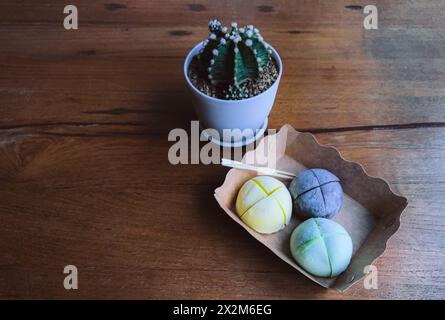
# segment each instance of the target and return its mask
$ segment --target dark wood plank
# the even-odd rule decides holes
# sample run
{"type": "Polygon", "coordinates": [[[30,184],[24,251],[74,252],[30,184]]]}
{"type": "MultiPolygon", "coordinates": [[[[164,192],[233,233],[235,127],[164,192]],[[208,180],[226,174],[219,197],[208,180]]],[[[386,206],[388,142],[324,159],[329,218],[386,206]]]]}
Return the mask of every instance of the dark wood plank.
{"type": "Polygon", "coordinates": [[[176,1],[163,3],[137,1],[119,2],[127,7],[108,11],[104,3],[85,1],[79,1],[80,19],[86,23],[76,31],[65,31],[62,27],[61,9],[54,5],[36,5],[32,2],[27,3],[28,9],[15,9],[18,3],[14,1],[2,2],[2,31],[0,41],[6,45],[0,47],[2,73],[0,77],[0,96],[4,111],[0,124],[4,126],[50,123],[83,123],[99,125],[105,122],[136,122],[146,124],[144,129],[165,132],[179,125],[180,121],[170,122],[171,115],[181,113],[191,117],[190,107],[186,102],[182,71],[183,57],[192,46],[206,36],[205,26],[209,17],[214,15],[221,16],[227,22],[240,18],[258,24],[262,29],[266,39],[276,47],[284,60],[285,70],[275,108],[271,115],[271,123],[275,128],[287,122],[301,129],[409,124],[416,123],[428,124],[432,122],[445,123],[444,112],[445,47],[441,37],[445,23],[434,15],[444,7],[441,2],[405,5],[402,1],[379,1],[381,29],[367,32],[361,27],[363,15],[359,10],[347,9],[348,1],[318,2],[314,4],[283,1],[272,4],[273,11],[265,12],[257,8],[264,2],[244,4],[233,10],[228,10],[228,4],[219,2],[203,3],[204,10],[190,9],[190,4],[176,1]]]}

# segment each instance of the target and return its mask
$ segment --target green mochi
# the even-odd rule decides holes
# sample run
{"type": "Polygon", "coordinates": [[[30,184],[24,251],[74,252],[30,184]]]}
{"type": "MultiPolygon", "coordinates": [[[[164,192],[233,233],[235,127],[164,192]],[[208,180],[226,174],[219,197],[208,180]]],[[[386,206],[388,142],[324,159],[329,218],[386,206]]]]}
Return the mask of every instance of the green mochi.
{"type": "Polygon", "coordinates": [[[316,276],[323,277],[333,277],[337,276],[347,268],[351,260],[353,247],[351,238],[346,230],[339,224],[331,220],[323,218],[311,218],[302,223],[295,228],[290,239],[290,247],[292,255],[296,262],[308,272],[316,276]]]}

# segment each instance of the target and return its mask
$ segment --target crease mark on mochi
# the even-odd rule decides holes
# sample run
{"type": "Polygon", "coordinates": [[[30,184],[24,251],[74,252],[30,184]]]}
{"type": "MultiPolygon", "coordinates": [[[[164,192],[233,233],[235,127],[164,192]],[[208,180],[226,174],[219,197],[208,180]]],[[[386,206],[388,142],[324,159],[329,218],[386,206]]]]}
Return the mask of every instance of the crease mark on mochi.
{"type": "Polygon", "coordinates": [[[267,198],[267,190],[262,186],[260,182],[254,179],[251,180],[266,194],[266,197],[261,199],[254,203],[250,206],[240,215],[238,216],[241,218],[252,208],[259,202],[267,198]]]}
{"type": "Polygon", "coordinates": [[[241,218],[252,208],[260,201],[264,200],[266,198],[262,198],[262,199],[256,202],[247,208],[239,217],[240,218],[241,218]]]}
{"type": "Polygon", "coordinates": [[[267,195],[268,195],[268,191],[267,190],[257,179],[253,178],[252,181],[267,195]]]}
{"type": "Polygon", "coordinates": [[[259,186],[264,193],[269,196],[270,195],[271,195],[282,187],[284,185],[280,185],[273,189],[269,192],[267,190],[262,184],[261,182],[254,178],[252,180],[255,184],[259,186]]]}
{"type": "Polygon", "coordinates": [[[272,195],[274,193],[282,187],[282,185],[281,185],[277,187],[272,190],[268,193],[268,195],[272,195]]]}
{"type": "MultiPolygon", "coordinates": [[[[259,181],[254,178],[250,181],[253,181],[266,195],[266,197],[259,200],[250,206],[240,215],[239,214],[239,218],[241,218],[253,207],[259,202],[271,195],[282,187],[284,186],[282,185],[281,185],[275,188],[269,192],[267,190],[259,181]]],[[[285,216],[285,222],[286,220],[286,215],[284,214],[285,216]]],[[[281,209],[281,204],[279,204],[280,206],[281,209]]],[[[284,213],[284,211],[282,212],[284,213]]],[[[286,223],[285,224],[286,226],[286,223]]]]}
{"type": "MultiPolygon", "coordinates": [[[[329,263],[330,271],[330,277],[332,277],[333,270],[332,269],[332,264],[330,259],[329,254],[324,237],[322,237],[323,243],[325,250],[327,258],[329,263]]],[[[319,225],[316,219],[314,219],[314,221],[318,229],[320,235],[322,236],[322,233],[319,225]]],[[[318,178],[317,179],[318,181],[318,178]]]]}
{"type": "Polygon", "coordinates": [[[303,195],[309,192],[318,188],[322,189],[321,188],[321,187],[327,185],[331,183],[338,182],[338,183],[341,181],[337,180],[332,180],[334,181],[329,181],[322,184],[318,186],[313,187],[305,191],[298,195],[297,196],[296,198],[298,198],[303,195]]]}
{"type": "MultiPolygon", "coordinates": [[[[322,196],[324,208],[324,211],[326,211],[326,203],[323,191],[320,186],[320,192],[322,196]]],[[[313,171],[314,170],[310,169],[311,172],[315,177],[319,185],[320,185],[320,181],[317,176],[313,171]]],[[[318,227],[318,224],[317,225],[318,227]]]]}
{"type": "Polygon", "coordinates": [[[347,234],[340,232],[334,232],[332,233],[327,233],[313,238],[302,243],[298,248],[301,252],[302,253],[303,253],[309,248],[310,244],[311,244],[319,240],[321,240],[328,237],[337,235],[346,236],[347,236],[347,234]]]}
{"type": "Polygon", "coordinates": [[[271,195],[274,199],[280,208],[284,219],[284,223],[283,221],[284,226],[286,226],[286,223],[287,219],[285,211],[281,204],[278,200],[275,195],[271,195]]]}

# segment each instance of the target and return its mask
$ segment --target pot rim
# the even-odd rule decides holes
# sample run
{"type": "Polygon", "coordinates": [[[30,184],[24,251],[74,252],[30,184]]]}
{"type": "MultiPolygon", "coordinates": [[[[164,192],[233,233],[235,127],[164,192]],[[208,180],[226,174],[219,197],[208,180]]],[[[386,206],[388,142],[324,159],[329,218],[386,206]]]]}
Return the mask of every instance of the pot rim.
{"type": "Polygon", "coordinates": [[[277,51],[271,45],[266,42],[269,46],[272,51],[272,55],[275,60],[278,64],[279,69],[278,76],[274,83],[268,89],[257,95],[249,98],[238,100],[229,100],[218,98],[213,97],[206,94],[197,89],[190,80],[188,76],[188,68],[191,61],[193,57],[197,55],[196,51],[200,52],[199,51],[200,47],[203,45],[204,41],[201,41],[190,50],[185,59],[183,67],[184,75],[188,85],[197,93],[203,97],[204,97],[217,102],[224,102],[228,104],[238,104],[245,101],[252,101],[259,98],[279,84],[283,70],[283,66],[281,58],[277,51]]]}

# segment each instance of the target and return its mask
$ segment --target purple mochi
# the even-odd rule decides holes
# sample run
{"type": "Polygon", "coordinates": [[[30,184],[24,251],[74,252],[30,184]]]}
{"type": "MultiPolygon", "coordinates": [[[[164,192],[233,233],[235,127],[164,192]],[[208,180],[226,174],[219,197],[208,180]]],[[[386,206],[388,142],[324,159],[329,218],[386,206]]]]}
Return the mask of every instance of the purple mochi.
{"type": "Polygon", "coordinates": [[[304,219],[315,218],[333,218],[341,209],[343,202],[343,192],[339,178],[327,170],[316,168],[303,171],[292,181],[289,188],[294,202],[294,206],[297,215],[304,219]]]}

